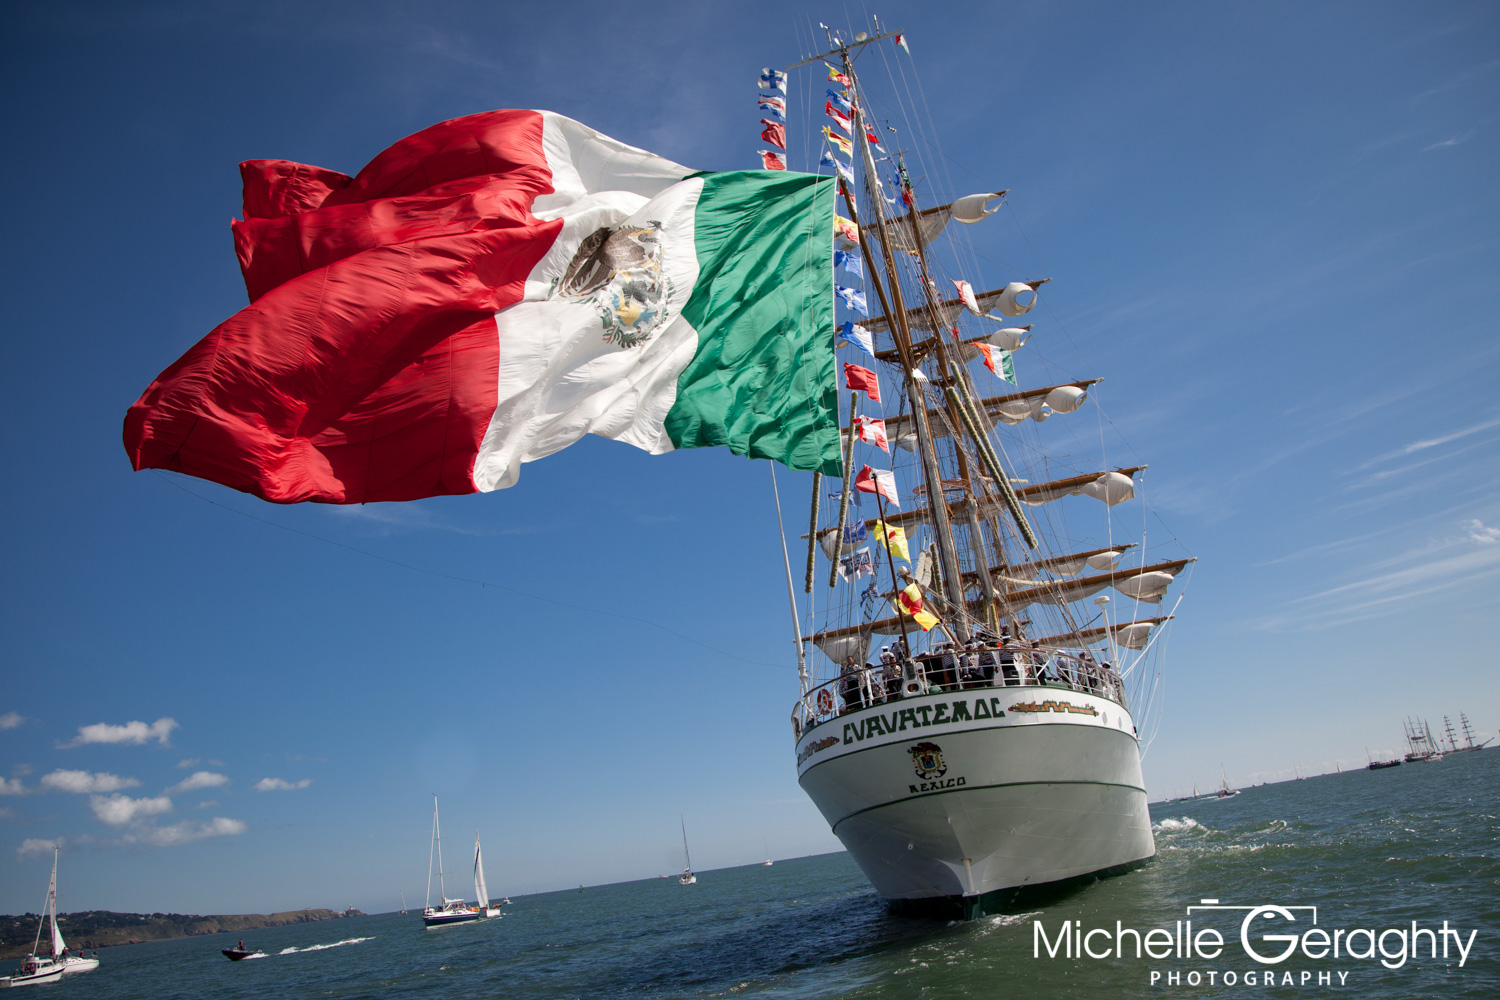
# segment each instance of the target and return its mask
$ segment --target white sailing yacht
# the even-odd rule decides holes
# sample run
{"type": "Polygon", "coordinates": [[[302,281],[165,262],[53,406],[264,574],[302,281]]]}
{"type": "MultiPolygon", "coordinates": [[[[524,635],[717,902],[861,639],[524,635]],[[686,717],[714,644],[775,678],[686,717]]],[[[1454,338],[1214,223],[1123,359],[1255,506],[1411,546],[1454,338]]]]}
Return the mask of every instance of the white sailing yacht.
{"type": "Polygon", "coordinates": [[[39,919],[37,933],[31,954],[25,957],[20,968],[9,977],[0,977],[0,987],[12,987],[58,981],[65,974],[89,971],[99,968],[99,959],[70,954],[58,924],[56,894],[59,847],[54,846],[54,858],[50,878],[46,905],[39,919]],[[40,946],[43,929],[50,927],[49,955],[42,957],[40,946]]]}
{"type": "Polygon", "coordinates": [[[503,914],[499,905],[492,906],[489,901],[483,867],[479,833],[476,830],[476,836],[474,854],[474,877],[477,906],[482,916],[488,918],[499,917],[503,914]]]}
{"type": "Polygon", "coordinates": [[[763,836],[763,845],[766,849],[767,858],[761,865],[767,867],[773,866],[773,862],[770,855],[768,844],[768,839],[763,836]]]}
{"type": "Polygon", "coordinates": [[[1221,762],[1221,786],[1217,794],[1216,798],[1221,799],[1232,797],[1241,794],[1239,790],[1230,788],[1227,781],[1227,775],[1221,762]]]}
{"type": "Polygon", "coordinates": [[[469,906],[463,899],[449,899],[446,895],[443,877],[440,830],[437,796],[433,794],[434,808],[432,840],[430,846],[427,895],[422,916],[425,925],[429,927],[465,922],[480,919],[481,913],[477,907],[469,906]],[[441,904],[438,908],[431,907],[430,894],[434,851],[436,855],[441,904]]]}
{"type": "MultiPolygon", "coordinates": [[[[1009,325],[1035,307],[1046,278],[1010,279],[979,293],[980,254],[961,232],[999,210],[1007,191],[982,192],[926,208],[920,204],[947,164],[918,162],[926,150],[901,147],[931,124],[900,78],[912,73],[901,35],[879,25],[846,41],[829,31],[829,49],[786,69],[813,68],[812,94],[829,85],[829,123],[805,160],[833,167],[840,175],[836,293],[845,305],[840,352],[849,388],[842,484],[828,484],[814,473],[805,583],[811,631],[797,633],[801,693],[792,715],[798,781],[877,890],[899,909],[976,916],[1033,887],[1119,872],[1146,862],[1156,853],[1141,768],[1143,712],[1154,720],[1165,614],[1149,614],[1193,559],[1154,556],[1119,537],[1126,524],[1097,514],[1133,498],[1143,465],[1115,468],[1086,441],[1052,432],[1082,405],[1100,379],[1063,374],[1035,387],[982,391],[997,380],[1013,383],[1033,327],[1009,325]],[[878,43],[866,66],[901,66],[867,89],[855,61],[878,43]],[[1123,598],[1113,621],[1103,591],[1112,588],[1123,598]],[[810,670],[809,641],[827,658],[810,670]],[[828,561],[817,588],[819,550],[828,561]],[[890,644],[872,658],[874,638],[890,644]]],[[[761,76],[779,89],[778,72],[761,76]]]]}
{"type": "Polygon", "coordinates": [[[678,877],[679,883],[684,886],[696,884],[698,879],[692,872],[687,840],[685,830],[685,818],[680,817],[682,828],[683,843],[685,860],[685,866],[683,871],[678,877]]]}

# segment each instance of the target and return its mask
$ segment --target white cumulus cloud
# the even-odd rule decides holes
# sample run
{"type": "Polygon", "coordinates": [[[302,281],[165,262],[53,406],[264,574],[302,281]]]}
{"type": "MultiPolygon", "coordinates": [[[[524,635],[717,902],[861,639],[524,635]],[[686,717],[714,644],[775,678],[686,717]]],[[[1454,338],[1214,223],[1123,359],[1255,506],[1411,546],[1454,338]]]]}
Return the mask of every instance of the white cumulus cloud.
{"type": "Polygon", "coordinates": [[[20,779],[12,779],[0,777],[0,795],[20,795],[27,794],[28,790],[22,783],[20,779]]]}
{"type": "Polygon", "coordinates": [[[14,711],[0,715],[0,730],[7,730],[19,727],[25,721],[25,717],[14,711]]]}
{"type": "Polygon", "coordinates": [[[83,770],[58,769],[43,776],[40,780],[42,786],[48,790],[80,794],[105,793],[114,792],[126,788],[139,786],[141,782],[134,778],[124,777],[102,772],[93,773],[83,770]]]}
{"type": "Polygon", "coordinates": [[[305,778],[295,782],[290,782],[280,778],[267,778],[260,780],[255,786],[257,791],[293,790],[308,788],[313,781],[309,778],[305,778]]]}
{"type": "Polygon", "coordinates": [[[213,772],[199,770],[166,790],[168,794],[175,794],[190,791],[223,786],[231,780],[225,775],[213,772]]]}
{"type": "Polygon", "coordinates": [[[18,859],[35,854],[45,854],[50,853],[57,847],[61,846],[62,840],[36,838],[26,838],[16,851],[18,859]]]}
{"type": "Polygon", "coordinates": [[[128,744],[141,745],[154,740],[163,745],[168,745],[171,732],[178,727],[178,723],[170,717],[163,717],[150,724],[139,721],[133,721],[120,725],[101,723],[79,727],[77,736],[71,741],[59,746],[66,748],[89,744],[128,744]]]}
{"type": "Polygon", "coordinates": [[[1483,522],[1477,519],[1471,519],[1467,526],[1470,540],[1483,544],[1493,544],[1500,543],[1500,528],[1486,526],[1483,522]]]}
{"type": "Polygon", "coordinates": [[[247,829],[247,824],[241,820],[221,817],[216,817],[207,822],[187,820],[166,826],[143,825],[124,838],[130,842],[142,842],[162,847],[179,845],[214,837],[241,834],[247,829]]]}
{"type": "Polygon", "coordinates": [[[96,816],[100,821],[112,826],[122,826],[155,815],[168,812],[172,809],[172,800],[166,796],[134,798],[120,794],[111,795],[92,795],[90,801],[90,806],[96,816]]]}

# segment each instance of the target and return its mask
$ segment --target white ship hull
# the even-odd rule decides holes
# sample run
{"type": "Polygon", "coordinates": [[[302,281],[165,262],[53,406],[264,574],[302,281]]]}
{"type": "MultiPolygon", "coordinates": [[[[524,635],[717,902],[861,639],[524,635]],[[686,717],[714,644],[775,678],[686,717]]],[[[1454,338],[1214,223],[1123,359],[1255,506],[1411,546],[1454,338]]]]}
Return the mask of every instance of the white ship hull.
{"type": "Polygon", "coordinates": [[[69,955],[57,963],[61,966],[64,974],[71,974],[96,970],[100,964],[98,958],[85,958],[69,955]]]}
{"type": "Polygon", "coordinates": [[[1114,701],[1066,688],[1028,686],[976,689],[908,697],[845,713],[807,730],[798,742],[799,781],[879,893],[889,900],[976,915],[1022,889],[1127,868],[1155,855],[1135,732],[1130,714],[1114,701]]]}

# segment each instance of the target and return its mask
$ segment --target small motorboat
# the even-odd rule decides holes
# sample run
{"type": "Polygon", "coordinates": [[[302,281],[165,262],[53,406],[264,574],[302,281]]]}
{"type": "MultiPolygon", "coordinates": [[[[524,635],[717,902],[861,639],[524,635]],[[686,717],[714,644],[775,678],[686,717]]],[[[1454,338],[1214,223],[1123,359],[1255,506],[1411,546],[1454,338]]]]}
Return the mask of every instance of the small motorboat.
{"type": "Polygon", "coordinates": [[[245,948],[241,940],[234,948],[227,948],[221,949],[221,953],[227,958],[232,961],[239,961],[260,953],[257,950],[245,948]]]}
{"type": "Polygon", "coordinates": [[[15,987],[59,981],[63,974],[63,967],[46,958],[30,955],[23,959],[21,966],[11,976],[0,978],[0,988],[15,987]]]}

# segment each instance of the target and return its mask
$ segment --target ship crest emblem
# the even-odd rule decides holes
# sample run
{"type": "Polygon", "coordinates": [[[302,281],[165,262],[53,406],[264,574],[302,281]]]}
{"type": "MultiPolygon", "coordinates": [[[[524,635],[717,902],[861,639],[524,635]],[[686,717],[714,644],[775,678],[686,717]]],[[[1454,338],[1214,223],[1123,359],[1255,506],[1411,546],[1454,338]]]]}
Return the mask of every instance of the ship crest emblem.
{"type": "Polygon", "coordinates": [[[602,227],[583,240],[560,280],[554,285],[553,293],[594,307],[600,315],[604,341],[626,349],[644,345],[672,316],[673,284],[662,269],[661,222],[649,221],[644,224],[626,224],[616,228],[602,227]]]}
{"type": "Polygon", "coordinates": [[[912,757],[916,774],[923,779],[930,779],[940,777],[946,773],[947,767],[940,747],[935,743],[924,741],[907,748],[912,757]]]}

